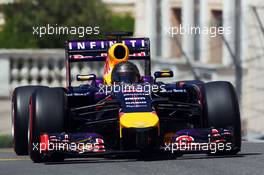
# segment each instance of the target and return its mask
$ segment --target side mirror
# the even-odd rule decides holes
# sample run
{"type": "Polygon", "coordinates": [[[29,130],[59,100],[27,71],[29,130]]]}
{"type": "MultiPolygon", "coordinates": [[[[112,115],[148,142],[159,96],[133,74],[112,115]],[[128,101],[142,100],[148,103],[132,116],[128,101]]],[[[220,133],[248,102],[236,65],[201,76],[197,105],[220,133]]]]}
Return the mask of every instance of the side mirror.
{"type": "Polygon", "coordinates": [[[95,80],[96,79],[96,75],[94,74],[80,75],[78,74],[76,77],[77,81],[88,81],[95,80]]]}
{"type": "Polygon", "coordinates": [[[173,71],[169,70],[165,70],[161,71],[156,71],[154,74],[155,80],[155,82],[157,78],[166,78],[173,77],[173,71]]]}

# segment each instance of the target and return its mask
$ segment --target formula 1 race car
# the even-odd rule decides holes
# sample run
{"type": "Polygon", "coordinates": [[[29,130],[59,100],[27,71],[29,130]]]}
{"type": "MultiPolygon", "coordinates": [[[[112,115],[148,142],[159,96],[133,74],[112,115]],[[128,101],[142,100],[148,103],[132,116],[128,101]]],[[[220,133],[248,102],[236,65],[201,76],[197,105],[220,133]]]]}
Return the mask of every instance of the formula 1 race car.
{"type": "Polygon", "coordinates": [[[70,157],[84,157],[126,154],[146,154],[155,152],[172,154],[204,152],[210,155],[219,154],[223,155],[239,153],[241,146],[241,130],[239,106],[234,88],[230,82],[218,81],[206,83],[197,80],[166,83],[158,81],[162,78],[173,77],[173,72],[169,70],[157,71],[151,77],[150,48],[149,38],[130,38],[131,32],[110,32],[107,39],[87,40],[73,40],[66,42],[66,60],[67,88],[59,87],[54,88],[42,86],[28,86],[18,87],[14,90],[12,100],[12,118],[14,149],[17,155],[29,155],[33,162],[60,161],[70,157]],[[79,74],[73,77],[82,84],[76,86],[72,85],[71,65],[77,62],[89,63],[93,62],[105,62],[102,77],[94,74],[79,74]],[[143,61],[144,75],[140,75],[138,67],[132,61],[143,61]]]}

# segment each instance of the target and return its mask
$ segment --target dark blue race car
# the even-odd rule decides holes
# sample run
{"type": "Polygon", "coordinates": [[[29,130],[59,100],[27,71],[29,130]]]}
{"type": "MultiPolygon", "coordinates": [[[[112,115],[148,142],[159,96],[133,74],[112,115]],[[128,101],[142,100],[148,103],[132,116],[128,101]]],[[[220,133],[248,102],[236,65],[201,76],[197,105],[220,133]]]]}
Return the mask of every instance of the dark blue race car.
{"type": "Polygon", "coordinates": [[[111,32],[106,40],[76,40],[66,42],[66,61],[67,87],[50,88],[43,86],[26,86],[15,88],[12,99],[12,113],[14,148],[17,155],[29,155],[34,162],[61,161],[69,157],[82,157],[124,154],[130,153],[135,154],[161,153],[170,154],[204,152],[208,154],[235,154],[239,152],[241,147],[241,130],[239,106],[234,88],[231,83],[223,81],[205,83],[201,81],[182,81],[167,83],[159,81],[163,78],[174,77],[171,70],[156,71],[152,77],[150,66],[150,43],[148,38],[129,38],[130,33],[122,32],[111,32]],[[104,71],[101,77],[94,74],[76,74],[76,80],[82,83],[78,86],[72,86],[71,65],[75,62],[93,62],[104,62],[104,71]],[[140,75],[138,68],[132,61],[141,61],[144,68],[144,75],[140,75]]]}

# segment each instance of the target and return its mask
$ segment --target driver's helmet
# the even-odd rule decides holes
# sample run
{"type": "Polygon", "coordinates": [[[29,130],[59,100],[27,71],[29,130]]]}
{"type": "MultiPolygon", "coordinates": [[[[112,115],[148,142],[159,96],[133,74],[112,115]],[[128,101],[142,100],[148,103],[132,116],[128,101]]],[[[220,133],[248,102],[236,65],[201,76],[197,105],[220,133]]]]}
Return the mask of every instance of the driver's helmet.
{"type": "Polygon", "coordinates": [[[138,69],[136,65],[132,63],[127,61],[128,62],[121,62],[116,65],[115,66],[112,72],[112,80],[111,78],[112,83],[116,82],[117,83],[135,83],[139,82],[140,78],[140,74],[138,69]]]}

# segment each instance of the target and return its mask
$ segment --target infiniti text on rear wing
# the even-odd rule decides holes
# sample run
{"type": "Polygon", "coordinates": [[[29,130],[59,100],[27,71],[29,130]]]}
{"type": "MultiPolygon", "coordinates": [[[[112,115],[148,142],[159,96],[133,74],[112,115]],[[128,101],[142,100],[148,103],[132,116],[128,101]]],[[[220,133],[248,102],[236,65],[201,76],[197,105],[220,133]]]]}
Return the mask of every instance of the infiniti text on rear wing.
{"type": "MultiPolygon", "coordinates": [[[[66,42],[66,55],[69,62],[84,61],[105,61],[107,54],[108,50],[113,44],[117,42],[117,41],[112,39],[110,40],[101,40],[97,39],[99,40],[71,40],[66,42]]],[[[130,55],[129,54],[129,59],[137,60],[138,59],[145,60],[149,60],[150,58],[150,43],[148,38],[131,38],[127,39],[122,39],[121,42],[127,45],[130,55]]]]}

